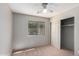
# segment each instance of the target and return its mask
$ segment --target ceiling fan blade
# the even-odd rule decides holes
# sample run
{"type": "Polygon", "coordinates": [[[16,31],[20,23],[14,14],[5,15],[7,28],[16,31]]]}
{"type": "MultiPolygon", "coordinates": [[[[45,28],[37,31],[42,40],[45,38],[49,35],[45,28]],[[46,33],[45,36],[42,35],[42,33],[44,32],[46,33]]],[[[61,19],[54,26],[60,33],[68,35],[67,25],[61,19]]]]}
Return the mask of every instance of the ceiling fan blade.
{"type": "Polygon", "coordinates": [[[40,14],[43,10],[40,10],[36,12],[38,13],[36,14],[40,14]]]}
{"type": "Polygon", "coordinates": [[[53,10],[50,10],[50,12],[53,12],[53,10]]]}

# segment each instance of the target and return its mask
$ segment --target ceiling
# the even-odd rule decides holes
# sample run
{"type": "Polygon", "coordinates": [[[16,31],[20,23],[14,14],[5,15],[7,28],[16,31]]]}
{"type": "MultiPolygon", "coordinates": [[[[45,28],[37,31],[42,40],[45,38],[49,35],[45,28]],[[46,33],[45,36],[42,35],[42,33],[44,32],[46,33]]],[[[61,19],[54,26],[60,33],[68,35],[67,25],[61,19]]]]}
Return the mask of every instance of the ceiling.
{"type": "Polygon", "coordinates": [[[48,3],[48,4],[47,8],[51,10],[53,10],[53,12],[51,14],[50,12],[37,14],[37,10],[38,11],[42,9],[41,3],[9,3],[9,5],[12,11],[14,12],[26,14],[31,15],[39,16],[49,18],[57,14],[68,10],[75,7],[79,6],[79,4],[77,3],[48,3]]]}

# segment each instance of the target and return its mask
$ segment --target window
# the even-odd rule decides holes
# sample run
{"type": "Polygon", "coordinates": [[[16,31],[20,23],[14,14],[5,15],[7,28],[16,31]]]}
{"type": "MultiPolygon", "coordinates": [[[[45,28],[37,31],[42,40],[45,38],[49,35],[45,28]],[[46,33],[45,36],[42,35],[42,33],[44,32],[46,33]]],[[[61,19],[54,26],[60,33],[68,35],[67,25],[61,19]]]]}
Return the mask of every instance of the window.
{"type": "Polygon", "coordinates": [[[44,22],[34,21],[29,21],[28,26],[29,35],[44,35],[45,33],[45,23],[44,22]]]}

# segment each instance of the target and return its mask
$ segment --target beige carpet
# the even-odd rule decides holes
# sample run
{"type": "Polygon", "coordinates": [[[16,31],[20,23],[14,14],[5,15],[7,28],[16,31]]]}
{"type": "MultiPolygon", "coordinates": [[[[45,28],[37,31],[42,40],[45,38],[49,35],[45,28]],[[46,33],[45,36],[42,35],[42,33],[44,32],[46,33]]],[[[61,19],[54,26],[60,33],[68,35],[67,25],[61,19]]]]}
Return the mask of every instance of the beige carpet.
{"type": "Polygon", "coordinates": [[[60,50],[51,46],[44,46],[42,47],[34,48],[26,50],[14,52],[13,55],[14,56],[73,56],[74,55],[73,51],[62,49],[60,50]]]}

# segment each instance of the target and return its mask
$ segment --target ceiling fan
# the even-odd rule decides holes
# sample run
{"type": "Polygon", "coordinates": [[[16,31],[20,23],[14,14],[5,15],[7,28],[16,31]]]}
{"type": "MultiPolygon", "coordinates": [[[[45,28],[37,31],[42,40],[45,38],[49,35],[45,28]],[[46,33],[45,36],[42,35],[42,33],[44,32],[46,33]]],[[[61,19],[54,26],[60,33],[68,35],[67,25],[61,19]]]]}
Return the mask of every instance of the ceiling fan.
{"type": "Polygon", "coordinates": [[[42,3],[41,7],[42,5],[42,10],[37,11],[38,14],[43,13],[47,13],[48,12],[52,13],[54,11],[47,8],[48,4],[49,3],[42,3]]]}

